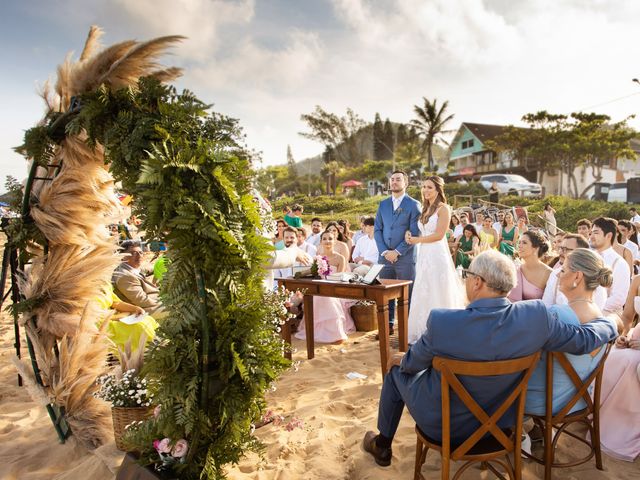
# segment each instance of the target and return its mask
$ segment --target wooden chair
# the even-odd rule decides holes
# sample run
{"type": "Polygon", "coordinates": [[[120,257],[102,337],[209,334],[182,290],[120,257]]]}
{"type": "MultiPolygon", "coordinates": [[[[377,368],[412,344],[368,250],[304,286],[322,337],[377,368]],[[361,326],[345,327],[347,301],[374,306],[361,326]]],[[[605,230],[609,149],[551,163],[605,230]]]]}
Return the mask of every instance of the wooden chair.
{"type": "Polygon", "coordinates": [[[467,461],[454,475],[453,480],[459,478],[473,463],[480,462],[500,478],[505,479],[490,462],[495,462],[506,470],[511,479],[521,480],[521,459],[520,452],[522,429],[522,421],[528,382],[540,357],[540,351],[528,356],[516,359],[490,362],[468,362],[435,357],[433,361],[433,368],[441,373],[442,407],[442,442],[431,439],[416,426],[417,440],[414,480],[425,480],[420,470],[425,461],[428,450],[433,449],[440,452],[442,458],[441,479],[448,480],[450,473],[450,461],[467,461]],[[521,379],[515,388],[508,394],[503,402],[492,415],[488,415],[472,397],[459,380],[458,375],[471,376],[492,376],[507,375],[521,373],[521,379]],[[480,427],[461,444],[451,444],[450,407],[450,388],[455,393],[480,423],[480,427]],[[504,430],[496,426],[498,422],[516,401],[517,405],[516,423],[513,429],[504,430]],[[507,454],[515,452],[514,457],[513,468],[507,454]],[[500,460],[503,456],[507,458],[506,462],[500,460]],[[486,433],[492,434],[485,438],[486,433]]]}
{"type": "Polygon", "coordinates": [[[544,436],[544,452],[543,459],[523,451],[526,457],[545,466],[545,480],[551,480],[551,468],[562,468],[571,467],[585,463],[595,456],[597,469],[603,470],[602,458],[600,442],[600,429],[599,421],[601,384],[605,362],[614,342],[610,342],[605,348],[604,353],[597,366],[589,376],[583,382],[565,355],[560,352],[547,352],[546,379],[546,396],[545,415],[524,414],[533,418],[534,423],[540,427],[544,436]],[[553,365],[554,361],[560,364],[574,385],[576,392],[566,405],[555,415],[553,415],[553,365]],[[558,439],[564,433],[590,447],[589,452],[585,457],[571,462],[557,463],[554,458],[558,439]],[[587,427],[591,437],[591,442],[574,433],[567,430],[568,425],[580,423],[587,427]],[[581,398],[587,404],[586,408],[571,413],[569,412],[581,398]],[[595,381],[593,400],[588,392],[588,388],[595,381]]]}

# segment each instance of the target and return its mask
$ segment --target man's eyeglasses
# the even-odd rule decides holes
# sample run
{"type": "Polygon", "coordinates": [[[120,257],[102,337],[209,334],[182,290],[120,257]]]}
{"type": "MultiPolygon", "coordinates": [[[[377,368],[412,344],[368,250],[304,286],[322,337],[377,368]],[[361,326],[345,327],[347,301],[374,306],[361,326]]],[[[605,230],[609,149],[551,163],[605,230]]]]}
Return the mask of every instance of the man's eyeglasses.
{"type": "Polygon", "coordinates": [[[485,281],[483,277],[478,274],[466,269],[464,270],[462,270],[462,279],[467,279],[469,275],[470,276],[474,276],[479,278],[483,281],[485,281]]]}
{"type": "Polygon", "coordinates": [[[562,246],[560,246],[559,249],[559,251],[565,253],[570,252],[575,250],[575,249],[562,246]]]}

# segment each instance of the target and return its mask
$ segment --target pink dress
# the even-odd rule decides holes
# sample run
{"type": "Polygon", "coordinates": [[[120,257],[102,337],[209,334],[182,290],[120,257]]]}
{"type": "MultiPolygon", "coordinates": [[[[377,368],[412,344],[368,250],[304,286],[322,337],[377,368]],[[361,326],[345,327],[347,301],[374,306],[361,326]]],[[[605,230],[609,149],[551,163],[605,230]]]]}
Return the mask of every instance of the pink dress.
{"type": "Polygon", "coordinates": [[[509,293],[508,297],[511,302],[515,302],[525,300],[542,299],[545,290],[538,287],[527,280],[520,267],[517,267],[517,284],[509,293]]]}
{"type": "MultiPolygon", "coordinates": [[[[350,314],[350,308],[356,301],[329,297],[322,297],[314,296],[313,300],[314,332],[314,341],[321,343],[331,343],[339,341],[343,341],[348,338],[348,334],[356,331],[355,325],[350,314]]],[[[303,320],[300,325],[295,337],[299,339],[306,339],[305,324],[303,320]]]]}
{"type": "MultiPolygon", "coordinates": [[[[601,395],[600,421],[601,441],[602,450],[612,457],[632,462],[640,455],[640,350],[626,348],[620,349],[614,347],[606,361],[604,370],[601,395]]],[[[628,338],[640,339],[640,325],[629,332],[628,338]]],[[[636,310],[638,310],[640,297],[635,297],[636,310]]]]}

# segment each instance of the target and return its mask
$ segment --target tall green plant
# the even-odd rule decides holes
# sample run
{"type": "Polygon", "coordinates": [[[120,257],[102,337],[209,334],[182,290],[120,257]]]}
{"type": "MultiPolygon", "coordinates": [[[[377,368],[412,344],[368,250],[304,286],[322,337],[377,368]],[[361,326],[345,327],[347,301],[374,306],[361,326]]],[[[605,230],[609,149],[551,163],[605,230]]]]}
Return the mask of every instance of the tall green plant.
{"type": "Polygon", "coordinates": [[[170,263],[162,285],[162,299],[169,313],[158,331],[159,341],[149,350],[145,371],[161,409],[159,418],[133,430],[129,439],[150,463],[154,454],[151,440],[166,437],[176,440],[185,437],[191,445],[187,461],[176,466],[181,478],[224,478],[224,464],[237,462],[246,450],[260,448],[250,429],[264,408],[264,393],[288,363],[282,356],[283,345],[276,331],[283,313],[279,299],[263,292],[263,269],[270,248],[260,233],[261,220],[251,193],[252,172],[249,155],[240,141],[241,133],[236,121],[214,112],[206,113],[209,107],[188,91],[178,94],[175,89],[150,79],[141,79],[137,88],[114,91],[103,87],[80,98],[83,108],[67,128],[72,133],[87,131],[89,143],[103,144],[113,175],[136,200],[136,209],[143,219],[143,227],[148,235],[165,238],[168,242],[170,263]]]}

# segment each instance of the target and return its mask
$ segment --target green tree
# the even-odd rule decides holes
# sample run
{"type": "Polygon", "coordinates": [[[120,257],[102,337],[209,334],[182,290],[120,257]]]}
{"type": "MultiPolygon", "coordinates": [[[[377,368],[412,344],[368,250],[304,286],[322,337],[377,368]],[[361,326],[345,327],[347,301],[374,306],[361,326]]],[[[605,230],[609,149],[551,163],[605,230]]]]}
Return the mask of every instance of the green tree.
{"type": "Polygon", "coordinates": [[[454,115],[447,112],[448,105],[448,101],[444,101],[440,107],[438,107],[436,98],[432,102],[423,96],[423,106],[414,105],[414,112],[417,118],[412,120],[411,124],[415,129],[417,134],[423,138],[422,145],[423,152],[427,152],[428,168],[429,171],[433,171],[434,162],[433,149],[434,144],[449,145],[441,136],[453,132],[445,129],[447,123],[453,119],[454,115]]]}
{"type": "Polygon", "coordinates": [[[373,159],[378,161],[380,160],[384,160],[385,156],[384,137],[384,127],[380,117],[379,113],[376,113],[373,125],[373,159]]]}
{"type": "Polygon", "coordinates": [[[385,120],[383,132],[384,144],[384,154],[383,159],[388,160],[392,159],[394,155],[395,143],[395,132],[393,126],[388,118],[385,120]]]}
{"type": "Polygon", "coordinates": [[[522,119],[530,128],[521,128],[509,125],[501,135],[486,143],[487,147],[519,160],[527,172],[539,171],[538,179],[540,183],[546,174],[554,175],[559,171],[561,194],[564,187],[565,179],[567,192],[575,198],[583,196],[593,184],[587,185],[580,193],[575,175],[576,167],[592,168],[594,183],[602,179],[602,168],[613,163],[619,158],[635,158],[634,152],[630,149],[629,142],[636,134],[627,124],[627,120],[611,124],[609,116],[592,113],[573,113],[569,116],[562,114],[553,114],[545,111],[523,115],[522,119]]]}
{"type": "Polygon", "coordinates": [[[409,140],[409,133],[407,128],[405,124],[404,123],[400,123],[397,129],[396,136],[396,149],[406,144],[409,140]]]}

